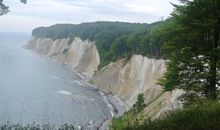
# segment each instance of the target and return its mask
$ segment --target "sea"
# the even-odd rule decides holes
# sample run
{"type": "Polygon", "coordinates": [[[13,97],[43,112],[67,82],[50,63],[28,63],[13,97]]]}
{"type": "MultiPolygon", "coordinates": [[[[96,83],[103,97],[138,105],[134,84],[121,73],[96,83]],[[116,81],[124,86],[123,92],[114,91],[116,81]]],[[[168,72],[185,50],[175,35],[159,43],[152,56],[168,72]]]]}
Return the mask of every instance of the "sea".
{"type": "Polygon", "coordinates": [[[112,115],[107,103],[99,91],[90,87],[77,72],[71,71],[64,65],[57,63],[45,56],[40,55],[23,47],[31,36],[31,34],[14,32],[1,32],[0,35],[0,125],[9,124],[17,124],[26,125],[33,124],[58,126],[65,124],[71,124],[75,126],[87,128],[88,127],[97,127],[105,120],[109,119],[112,115]]]}

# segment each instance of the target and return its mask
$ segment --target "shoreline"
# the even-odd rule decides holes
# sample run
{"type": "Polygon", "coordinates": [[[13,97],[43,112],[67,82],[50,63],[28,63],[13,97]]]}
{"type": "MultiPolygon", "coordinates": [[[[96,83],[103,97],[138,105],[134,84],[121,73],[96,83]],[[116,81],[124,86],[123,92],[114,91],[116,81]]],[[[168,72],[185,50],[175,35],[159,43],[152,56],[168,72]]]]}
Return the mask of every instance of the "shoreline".
{"type": "MultiPolygon", "coordinates": [[[[89,77],[82,72],[78,70],[77,69],[72,67],[67,64],[63,63],[60,63],[66,67],[65,68],[74,73],[78,75],[81,79],[81,83],[85,85],[82,87],[85,87],[94,91],[98,91],[103,98],[103,99],[107,105],[111,114],[111,117],[103,120],[100,124],[101,125],[96,126],[96,129],[99,130],[108,130],[109,128],[109,126],[113,117],[118,117],[122,115],[122,114],[128,110],[128,109],[125,104],[120,98],[116,96],[111,94],[110,92],[106,92],[106,91],[99,88],[95,85],[90,83],[89,80],[90,82],[91,77],[89,77]]],[[[49,57],[49,59],[52,59],[52,61],[59,63],[58,61],[49,57]]]]}
{"type": "MultiPolygon", "coordinates": [[[[126,110],[127,112],[127,108],[124,102],[118,97],[113,95],[109,92],[106,92],[106,91],[99,88],[93,84],[89,83],[89,81],[91,78],[84,73],[86,72],[82,72],[78,70],[76,69],[78,68],[74,68],[70,66],[69,65],[62,62],[57,61],[57,60],[39,53],[30,49],[27,49],[24,45],[23,48],[31,51],[43,57],[44,58],[48,58],[46,59],[53,61],[51,62],[57,63],[62,65],[68,70],[75,74],[79,77],[79,82],[80,82],[85,85],[82,86],[85,87],[94,91],[95,91],[99,92],[107,106],[108,106],[111,116],[110,118],[104,119],[101,122],[98,126],[94,126],[94,129],[103,130],[108,130],[109,128],[109,126],[113,117],[117,117],[122,115],[126,110]]],[[[94,123],[94,125],[96,124],[98,123],[94,123]]]]}
{"type": "Polygon", "coordinates": [[[110,93],[105,91],[90,83],[88,81],[82,80],[85,85],[84,87],[86,87],[93,90],[94,91],[96,91],[100,93],[100,94],[103,98],[103,99],[107,105],[111,114],[111,117],[106,119],[103,119],[103,120],[97,128],[99,130],[108,130],[109,128],[109,126],[113,117],[118,117],[122,115],[123,113],[127,111],[127,108],[123,101],[118,97],[113,95],[110,93]]]}
{"type": "Polygon", "coordinates": [[[117,96],[114,96],[109,93],[104,92],[101,90],[99,90],[99,91],[105,100],[111,112],[112,116],[112,117],[103,121],[99,128],[99,130],[108,130],[109,128],[109,126],[111,123],[112,118],[121,116],[127,109],[126,108],[123,102],[123,105],[122,102],[117,96]]]}

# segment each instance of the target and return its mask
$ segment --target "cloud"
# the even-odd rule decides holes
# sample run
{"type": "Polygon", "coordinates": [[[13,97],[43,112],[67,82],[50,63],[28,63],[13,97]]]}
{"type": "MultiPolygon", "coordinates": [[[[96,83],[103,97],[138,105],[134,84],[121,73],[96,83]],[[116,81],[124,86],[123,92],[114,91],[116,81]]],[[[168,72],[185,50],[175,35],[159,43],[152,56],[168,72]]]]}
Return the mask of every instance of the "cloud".
{"type": "Polygon", "coordinates": [[[34,27],[39,26],[46,26],[57,23],[77,23],[97,21],[116,21],[133,22],[150,23],[158,20],[162,17],[168,17],[173,8],[169,2],[177,3],[177,0],[29,0],[27,4],[24,5],[14,0],[8,0],[6,4],[10,5],[11,13],[4,16],[0,16],[0,25],[1,31],[23,31],[30,32],[34,27]]]}

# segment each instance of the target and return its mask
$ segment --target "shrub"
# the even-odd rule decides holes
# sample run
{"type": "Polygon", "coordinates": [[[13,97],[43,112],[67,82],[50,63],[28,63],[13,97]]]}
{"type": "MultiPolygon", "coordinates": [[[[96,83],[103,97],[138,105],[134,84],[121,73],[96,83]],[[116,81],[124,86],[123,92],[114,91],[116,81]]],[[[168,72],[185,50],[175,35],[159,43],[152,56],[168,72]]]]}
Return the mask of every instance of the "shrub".
{"type": "Polygon", "coordinates": [[[216,102],[204,102],[206,103],[195,104],[181,110],[177,110],[172,112],[168,114],[163,118],[157,119],[152,121],[150,119],[145,121],[141,125],[138,121],[130,125],[124,126],[120,129],[113,129],[116,130],[219,130],[220,128],[220,103],[216,102]]]}

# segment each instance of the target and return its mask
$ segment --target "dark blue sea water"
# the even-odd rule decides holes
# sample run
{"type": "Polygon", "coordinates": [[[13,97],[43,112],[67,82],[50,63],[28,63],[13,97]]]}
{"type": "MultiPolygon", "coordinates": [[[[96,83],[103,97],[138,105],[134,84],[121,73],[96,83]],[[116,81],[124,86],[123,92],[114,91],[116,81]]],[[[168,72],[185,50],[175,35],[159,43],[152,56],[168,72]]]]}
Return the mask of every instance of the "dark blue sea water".
{"type": "Polygon", "coordinates": [[[54,62],[48,58],[37,54],[31,51],[24,49],[22,45],[26,44],[30,35],[22,33],[0,33],[0,124],[9,121],[13,123],[29,124],[34,122],[38,124],[46,124],[48,123],[58,125],[66,123],[70,123],[78,125],[87,125],[88,123],[93,121],[99,123],[111,116],[110,112],[103,98],[98,91],[95,91],[89,88],[85,87],[86,85],[76,73],[70,71],[63,65],[54,62]]]}

